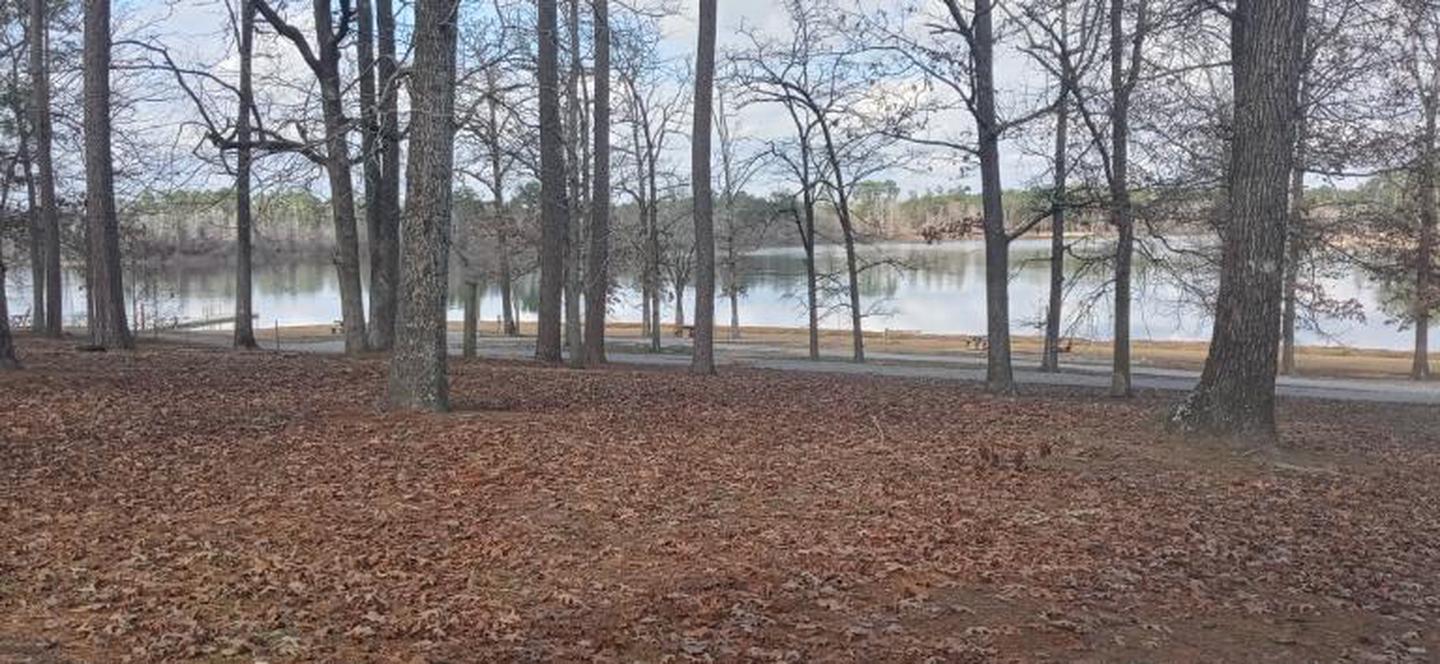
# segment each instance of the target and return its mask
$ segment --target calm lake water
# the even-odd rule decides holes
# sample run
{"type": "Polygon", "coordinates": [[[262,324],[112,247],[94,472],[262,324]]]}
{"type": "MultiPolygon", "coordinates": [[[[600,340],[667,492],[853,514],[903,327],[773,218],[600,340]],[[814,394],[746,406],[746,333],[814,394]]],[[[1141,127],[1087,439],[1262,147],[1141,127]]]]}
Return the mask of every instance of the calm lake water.
{"type": "MultiPolygon", "coordinates": [[[[978,334],[984,331],[984,257],[980,241],[958,241],[931,245],[893,243],[867,246],[862,253],[870,261],[883,261],[862,274],[862,301],[867,310],[866,329],[978,334]]],[[[134,267],[126,277],[133,311],[147,319],[202,319],[227,315],[233,309],[233,269],[219,260],[212,264],[165,264],[134,267]]],[[[260,326],[330,323],[340,317],[334,266],[323,260],[256,265],[255,306],[260,326]]],[[[1210,324],[1203,308],[1185,286],[1206,281],[1205,270],[1163,269],[1137,258],[1133,336],[1138,340],[1207,340],[1210,324]]],[[[741,325],[804,326],[804,255],[797,247],[760,250],[745,257],[744,293],[740,302],[741,325]]],[[[1321,279],[1329,299],[1354,300],[1363,308],[1364,320],[1321,320],[1319,329],[1302,329],[1297,333],[1302,344],[1409,349],[1413,335],[1389,323],[1380,288],[1362,273],[1343,271],[1321,279]]],[[[1016,334],[1038,334],[1048,287],[1048,240],[1024,239],[1012,245],[1011,314],[1016,334]]],[[[1072,259],[1066,331],[1073,336],[1101,339],[1110,337],[1110,299],[1105,289],[1108,269],[1098,264],[1087,269],[1072,259]]],[[[613,321],[639,321],[641,302],[632,279],[624,278],[611,314],[613,321]]],[[[13,315],[29,311],[28,270],[16,267],[7,286],[13,315]]],[[[516,287],[523,319],[534,319],[538,282],[533,276],[519,280],[516,287]]],[[[835,272],[833,287],[843,286],[843,254],[838,247],[821,248],[822,269],[835,272]]],[[[485,292],[480,310],[485,325],[494,326],[500,313],[500,294],[492,284],[485,292]]],[[[79,274],[67,275],[67,312],[84,311],[84,297],[79,274]]],[[[847,329],[849,316],[840,308],[823,320],[826,328],[847,329]]],[[[717,301],[717,321],[729,323],[729,301],[717,301]]],[[[449,314],[454,321],[461,318],[460,302],[454,300],[449,314]]],[[[673,320],[673,303],[666,302],[663,314],[666,324],[673,320]]],[[[693,310],[693,290],[687,289],[686,316],[693,310]]]]}

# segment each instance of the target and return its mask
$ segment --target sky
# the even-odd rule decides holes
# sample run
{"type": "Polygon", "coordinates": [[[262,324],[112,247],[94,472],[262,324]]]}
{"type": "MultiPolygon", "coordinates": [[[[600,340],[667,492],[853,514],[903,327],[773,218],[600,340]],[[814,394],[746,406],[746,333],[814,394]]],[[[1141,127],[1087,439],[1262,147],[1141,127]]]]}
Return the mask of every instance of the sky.
{"type": "MultiPolygon", "coordinates": [[[[115,11],[120,31],[133,30],[158,36],[183,62],[206,63],[221,72],[234,70],[234,60],[226,34],[228,20],[224,0],[118,0],[115,11]]],[[[741,28],[748,27],[772,35],[788,35],[789,25],[785,12],[772,0],[720,0],[718,11],[718,40],[722,55],[727,46],[739,45],[741,28]]],[[[902,193],[944,190],[967,187],[975,191],[979,187],[977,169],[950,162],[941,167],[929,163],[926,167],[887,171],[876,178],[896,180],[902,193]]],[[[662,52],[678,62],[692,60],[696,44],[698,0],[669,0],[678,11],[661,20],[662,52]]],[[[1044,149],[1028,150],[1029,142],[1009,141],[1002,147],[1002,175],[1006,188],[1028,186],[1045,172],[1045,160],[1037,155],[1044,149]]],[[[788,133],[788,118],[774,108],[759,106],[740,110],[736,134],[755,139],[774,138],[788,133]]],[[[1023,66],[1023,56],[1000,53],[998,78],[1030,93],[1047,86],[1044,80],[1023,66]]],[[[280,48],[270,62],[256,65],[269,67],[299,81],[311,81],[309,72],[290,48],[280,48]]],[[[308,0],[289,0],[285,13],[292,22],[308,31],[312,23],[308,0]]],[[[969,131],[969,117],[957,113],[952,119],[955,133],[969,131]]],[[[782,186],[779,181],[760,179],[754,189],[772,189],[782,186]]],[[[184,113],[181,108],[158,108],[147,111],[155,113],[184,113]]],[[[688,147],[676,146],[678,162],[688,158],[688,147]]],[[[408,0],[400,0],[399,6],[409,6],[408,0]]],[[[883,3],[887,0],[863,0],[883,3]]]]}

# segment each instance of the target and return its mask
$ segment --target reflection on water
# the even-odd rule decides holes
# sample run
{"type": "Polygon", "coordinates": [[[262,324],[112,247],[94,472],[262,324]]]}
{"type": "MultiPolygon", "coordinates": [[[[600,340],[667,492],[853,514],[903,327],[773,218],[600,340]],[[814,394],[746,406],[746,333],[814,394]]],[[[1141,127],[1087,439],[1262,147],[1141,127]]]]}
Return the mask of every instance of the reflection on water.
{"type": "MultiPolygon", "coordinates": [[[[960,241],[935,245],[881,244],[862,249],[868,261],[884,262],[862,272],[862,300],[867,309],[866,329],[910,330],[937,333],[983,334],[985,328],[984,257],[980,241],[960,241]]],[[[234,268],[218,260],[211,264],[132,266],[126,277],[133,315],[149,320],[177,318],[196,319],[227,315],[234,307],[234,268]]],[[[257,265],[254,278],[257,325],[328,324],[341,316],[334,266],[322,259],[257,265]]],[[[797,247],[757,251],[745,258],[740,318],[743,325],[804,326],[804,256],[797,247]]],[[[1136,339],[1191,340],[1208,338],[1209,322],[1202,307],[1177,282],[1172,270],[1160,270],[1143,260],[1137,260],[1133,335],[1136,339]]],[[[1331,298],[1356,299],[1365,309],[1366,321],[1328,321],[1322,330],[1299,330],[1300,343],[1409,349],[1412,335],[1389,325],[1379,306],[1379,288],[1362,274],[1352,273],[1324,282],[1331,298]]],[[[1011,322],[1018,334],[1037,334],[1048,293],[1048,241],[1025,239],[1012,245],[1011,322]]],[[[1106,287],[1108,276],[1103,265],[1084,270],[1071,260],[1066,330],[1074,337],[1109,338],[1110,303],[1106,287]]],[[[640,321],[641,300],[633,276],[622,275],[612,308],[612,320],[640,321]]],[[[13,314],[30,311],[28,272],[15,268],[7,285],[13,314]]],[[[538,299],[538,281],[533,275],[516,281],[516,296],[523,319],[533,319],[538,299]]],[[[837,247],[820,248],[821,269],[836,276],[826,282],[836,289],[843,285],[843,254],[837,247]]],[[[501,302],[498,290],[492,283],[484,292],[480,314],[487,325],[499,319],[501,302]]],[[[83,311],[85,302],[79,273],[67,274],[67,312],[83,311]]],[[[849,319],[843,310],[833,310],[823,323],[828,328],[845,329],[849,319]]],[[[717,302],[717,318],[722,324],[729,321],[728,301],[717,302]]],[[[450,318],[460,320],[460,302],[452,296],[450,318]]],[[[672,305],[665,304],[665,321],[673,320],[672,305]]],[[[838,291],[828,302],[841,303],[838,291]]]]}

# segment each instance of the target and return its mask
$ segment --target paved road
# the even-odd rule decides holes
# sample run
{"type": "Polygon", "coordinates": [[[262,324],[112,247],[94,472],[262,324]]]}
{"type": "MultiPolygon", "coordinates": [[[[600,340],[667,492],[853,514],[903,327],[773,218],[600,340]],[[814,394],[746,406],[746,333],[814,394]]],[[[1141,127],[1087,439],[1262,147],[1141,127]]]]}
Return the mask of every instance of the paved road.
{"type": "MultiPolygon", "coordinates": [[[[806,372],[875,375],[980,382],[985,380],[983,357],[867,352],[868,364],[855,364],[838,359],[816,362],[807,359],[793,349],[771,346],[717,342],[717,361],[723,365],[806,372]]],[[[1418,383],[1402,380],[1283,377],[1279,377],[1277,390],[1284,397],[1373,402],[1440,405],[1440,382],[1418,383]]],[[[1025,367],[1017,360],[1014,379],[1021,384],[1079,387],[1108,389],[1110,379],[1108,366],[1091,363],[1073,363],[1060,373],[1044,373],[1025,367]]],[[[688,366],[688,342],[667,338],[662,353],[648,353],[635,340],[617,340],[608,345],[607,354],[612,363],[657,366],[688,366]]],[[[1133,387],[1143,390],[1185,391],[1195,386],[1199,374],[1193,371],[1137,367],[1133,371],[1133,387]]],[[[481,337],[476,351],[483,357],[502,359],[529,359],[533,353],[533,339],[481,337]]],[[[343,353],[343,343],[339,338],[314,341],[284,343],[283,351],[326,353],[343,353]]],[[[196,332],[165,335],[171,341],[223,345],[230,344],[229,334],[196,332]]],[[[451,354],[460,354],[460,336],[453,333],[450,338],[451,354]]]]}

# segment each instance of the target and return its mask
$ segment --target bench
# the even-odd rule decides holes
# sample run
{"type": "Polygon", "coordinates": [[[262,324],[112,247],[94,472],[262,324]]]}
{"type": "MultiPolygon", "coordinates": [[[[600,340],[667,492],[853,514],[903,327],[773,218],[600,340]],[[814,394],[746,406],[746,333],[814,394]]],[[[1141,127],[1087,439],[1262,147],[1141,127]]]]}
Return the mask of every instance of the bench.
{"type": "Polygon", "coordinates": [[[694,338],[694,325],[681,325],[674,327],[673,335],[678,338],[694,338]]]}

